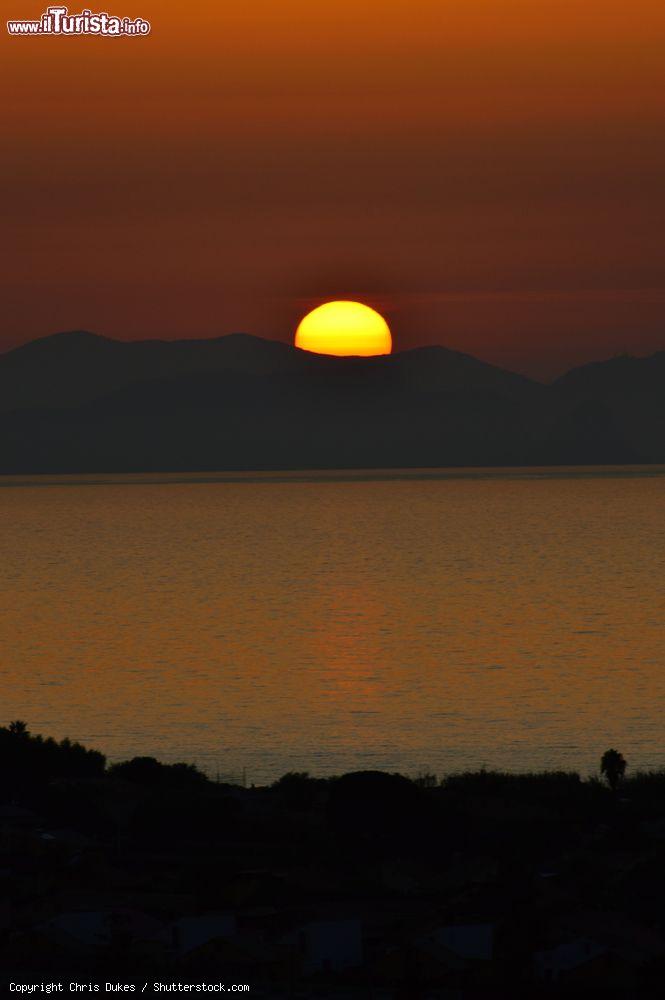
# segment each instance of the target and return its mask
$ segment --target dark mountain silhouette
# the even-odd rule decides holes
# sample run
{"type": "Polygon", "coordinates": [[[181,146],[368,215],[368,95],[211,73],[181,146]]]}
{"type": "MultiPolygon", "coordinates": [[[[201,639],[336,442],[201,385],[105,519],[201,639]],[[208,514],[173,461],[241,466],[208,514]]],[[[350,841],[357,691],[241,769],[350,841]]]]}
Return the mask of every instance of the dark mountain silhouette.
{"type": "Polygon", "coordinates": [[[71,407],[90,401],[121,387],[143,380],[166,379],[192,374],[234,372],[256,375],[276,375],[306,373],[335,374],[352,371],[365,380],[371,372],[374,381],[401,385],[417,391],[454,390],[459,388],[460,380],[477,388],[503,386],[506,392],[528,392],[535,384],[522,376],[501,370],[467,355],[440,347],[425,347],[395,355],[366,359],[339,359],[304,352],[284,343],[243,334],[233,334],[206,340],[120,342],[85,331],[73,331],[53,335],[30,342],[0,357],[0,411],[41,407],[71,407]]]}
{"type": "Polygon", "coordinates": [[[0,411],[38,407],[72,407],[92,400],[130,383],[146,379],[168,378],[189,373],[239,371],[263,374],[291,370],[296,363],[295,350],[280,342],[235,334],[213,339],[178,341],[153,340],[130,342],[117,341],[85,331],[70,331],[34,340],[0,357],[0,411]]]}
{"type": "Polygon", "coordinates": [[[583,366],[572,370],[557,380],[554,387],[561,397],[577,404],[578,408],[593,407],[597,413],[602,413],[605,427],[615,427],[636,462],[665,462],[665,350],[645,358],[625,356],[583,366]]]}
{"type": "Polygon", "coordinates": [[[662,434],[640,425],[627,401],[640,394],[642,415],[663,428],[663,354],[639,361],[619,358],[631,369],[625,384],[612,362],[577,369],[550,387],[442,347],[427,347],[376,358],[336,358],[309,354],[282,343],[239,334],[209,340],[118,342],[86,332],[71,332],[37,340],[0,357],[0,471],[4,473],[221,470],[242,469],[611,463],[665,461],[662,434]]]}

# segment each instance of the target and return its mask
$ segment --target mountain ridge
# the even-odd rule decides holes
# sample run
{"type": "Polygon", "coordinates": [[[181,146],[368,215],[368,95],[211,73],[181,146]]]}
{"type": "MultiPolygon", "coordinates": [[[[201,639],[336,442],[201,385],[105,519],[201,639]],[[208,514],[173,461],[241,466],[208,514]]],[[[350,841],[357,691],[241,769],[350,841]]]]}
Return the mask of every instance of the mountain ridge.
{"type": "Polygon", "coordinates": [[[311,354],[284,343],[242,334],[187,341],[118,341],[86,331],[64,331],[0,354],[0,472],[188,471],[245,469],[580,464],[665,461],[665,351],[644,359],[614,359],[575,369],[548,385],[439,345],[425,346],[374,358],[341,358],[311,354]]]}
{"type": "Polygon", "coordinates": [[[524,376],[502,369],[467,354],[437,345],[430,345],[370,358],[355,357],[341,358],[310,353],[283,342],[241,333],[226,334],[219,337],[170,340],[151,339],[131,341],[121,341],[83,330],[61,332],[31,341],[0,355],[0,411],[63,403],[69,406],[89,401],[123,384],[153,377],[166,377],[199,371],[241,370],[259,374],[278,374],[286,372],[389,371],[402,363],[411,381],[419,375],[430,385],[440,385],[433,372],[442,372],[442,363],[450,382],[451,366],[474,372],[481,379],[500,371],[505,382],[516,386],[540,385],[524,376]],[[86,371],[72,373],[72,364],[86,364],[86,371]],[[34,366],[45,359],[51,367],[43,370],[34,366]]]}

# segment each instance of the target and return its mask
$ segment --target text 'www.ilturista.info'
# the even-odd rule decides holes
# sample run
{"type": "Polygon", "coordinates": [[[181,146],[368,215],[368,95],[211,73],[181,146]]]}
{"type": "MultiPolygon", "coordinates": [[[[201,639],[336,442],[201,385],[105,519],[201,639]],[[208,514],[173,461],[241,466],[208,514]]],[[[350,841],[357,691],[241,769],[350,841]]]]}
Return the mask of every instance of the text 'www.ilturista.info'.
{"type": "Polygon", "coordinates": [[[97,35],[107,37],[136,37],[150,35],[151,23],[142,18],[117,17],[104,12],[95,14],[87,8],[77,14],[70,14],[66,6],[51,6],[36,20],[7,20],[7,30],[10,35],[20,36],[97,35]]]}

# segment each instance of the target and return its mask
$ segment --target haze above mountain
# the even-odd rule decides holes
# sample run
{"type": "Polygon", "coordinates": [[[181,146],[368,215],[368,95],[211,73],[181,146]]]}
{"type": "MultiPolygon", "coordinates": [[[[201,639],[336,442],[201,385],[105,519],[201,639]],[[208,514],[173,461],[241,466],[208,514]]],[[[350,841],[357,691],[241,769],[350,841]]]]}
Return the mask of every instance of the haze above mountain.
{"type": "Polygon", "coordinates": [[[237,334],[206,340],[119,342],[80,330],[35,340],[0,356],[0,473],[218,470],[244,469],[665,462],[665,351],[648,358],[616,358],[575,369],[548,386],[442,347],[427,347],[375,358],[339,358],[310,354],[283,343],[237,334]]]}

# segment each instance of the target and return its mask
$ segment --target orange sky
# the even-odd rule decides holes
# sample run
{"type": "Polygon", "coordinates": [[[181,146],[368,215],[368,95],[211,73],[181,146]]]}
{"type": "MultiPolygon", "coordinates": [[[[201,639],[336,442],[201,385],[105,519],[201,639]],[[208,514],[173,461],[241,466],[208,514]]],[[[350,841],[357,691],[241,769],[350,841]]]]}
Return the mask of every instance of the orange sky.
{"type": "MultiPolygon", "coordinates": [[[[411,0],[255,0],[241,3],[111,0],[89,8],[152,21],[148,39],[10,38],[2,27],[0,58],[2,93],[2,244],[0,349],[55,330],[83,327],[122,338],[205,336],[240,330],[289,340],[302,313],[326,297],[363,299],[386,313],[397,349],[436,341],[536,375],[550,374],[579,361],[627,350],[646,352],[665,347],[665,6],[661,0],[411,0]]],[[[47,3],[6,0],[3,19],[38,17],[47,3]]]]}

